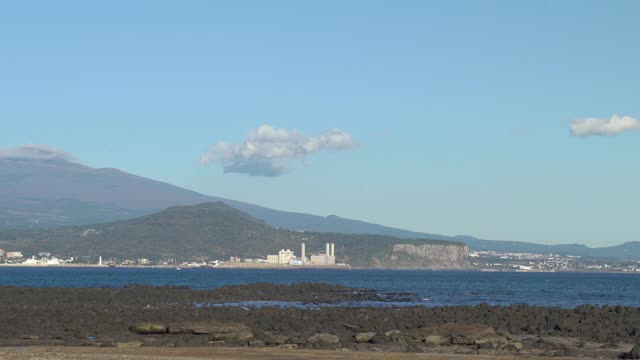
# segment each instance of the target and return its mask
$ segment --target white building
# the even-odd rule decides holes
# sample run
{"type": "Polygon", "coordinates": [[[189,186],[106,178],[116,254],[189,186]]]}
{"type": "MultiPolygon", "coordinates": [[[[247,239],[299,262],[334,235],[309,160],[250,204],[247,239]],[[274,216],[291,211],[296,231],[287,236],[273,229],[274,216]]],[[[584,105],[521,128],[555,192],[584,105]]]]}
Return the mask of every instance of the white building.
{"type": "Polygon", "coordinates": [[[289,249],[281,249],[278,253],[277,255],[268,255],[267,258],[267,263],[274,264],[278,264],[285,265],[291,264],[291,262],[297,260],[296,256],[295,256],[294,252],[289,249]]]}
{"type": "Polygon", "coordinates": [[[42,263],[34,257],[36,256],[32,256],[32,258],[26,260],[21,264],[30,265],[34,265],[42,263]]]}
{"type": "Polygon", "coordinates": [[[279,256],[277,255],[267,255],[267,263],[272,264],[278,264],[279,262],[279,256]]]}
{"type": "Polygon", "coordinates": [[[2,249],[0,249],[0,257],[4,257],[5,253],[6,252],[2,249]]]}
{"type": "Polygon", "coordinates": [[[290,264],[291,260],[295,259],[295,256],[293,252],[289,249],[285,250],[283,249],[279,251],[278,256],[278,262],[281,264],[290,264]]]}
{"type": "Polygon", "coordinates": [[[46,259],[46,264],[49,265],[58,265],[62,263],[59,258],[53,257],[47,260],[46,259]]]}
{"type": "Polygon", "coordinates": [[[24,257],[22,253],[23,252],[16,251],[12,251],[14,252],[6,252],[5,256],[8,258],[22,258],[24,257]]]}

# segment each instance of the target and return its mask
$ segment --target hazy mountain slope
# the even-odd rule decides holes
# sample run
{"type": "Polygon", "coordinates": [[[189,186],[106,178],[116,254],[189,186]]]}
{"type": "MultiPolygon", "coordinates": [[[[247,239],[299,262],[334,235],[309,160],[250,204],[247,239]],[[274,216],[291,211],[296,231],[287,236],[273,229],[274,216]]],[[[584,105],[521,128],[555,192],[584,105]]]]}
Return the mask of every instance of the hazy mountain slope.
{"type": "Polygon", "coordinates": [[[300,213],[281,211],[237,201],[204,195],[161,182],[133,175],[114,169],[96,169],[71,162],[14,158],[0,158],[0,229],[23,228],[48,228],[58,226],[98,223],[134,218],[156,212],[177,205],[191,205],[205,202],[222,201],[272,226],[296,230],[350,234],[373,234],[403,238],[424,238],[466,242],[471,250],[488,250],[520,252],[570,254],[574,255],[635,258],[640,259],[640,243],[631,243],[609,248],[589,248],[583,245],[546,245],[509,241],[480,240],[470,236],[447,236],[415,232],[333,216],[324,217],[300,213]]]}
{"type": "Polygon", "coordinates": [[[0,226],[7,228],[19,226],[41,227],[102,222],[130,218],[146,214],[175,205],[190,204],[211,201],[209,197],[171,185],[128,174],[115,169],[94,169],[83,165],[61,161],[22,159],[0,159],[0,226]]]}
{"type": "MultiPolygon", "coordinates": [[[[313,251],[323,252],[325,242],[335,242],[337,258],[357,266],[387,266],[391,262],[394,244],[434,245],[461,254],[466,254],[466,245],[459,243],[425,240],[411,240],[375,235],[350,235],[326,233],[310,233],[276,229],[222,202],[173,207],[155,214],[133,219],[104,224],[58,228],[47,230],[5,233],[9,238],[5,245],[22,250],[28,254],[45,251],[60,255],[77,256],[132,258],[180,258],[185,259],[199,256],[226,258],[230,256],[253,257],[264,257],[268,254],[273,254],[282,248],[292,249],[299,254],[300,244],[304,241],[307,245],[309,255],[313,251]]],[[[454,268],[467,267],[466,260],[459,257],[450,259],[443,255],[426,263],[422,261],[415,264],[421,268],[433,266],[454,268]]]]}

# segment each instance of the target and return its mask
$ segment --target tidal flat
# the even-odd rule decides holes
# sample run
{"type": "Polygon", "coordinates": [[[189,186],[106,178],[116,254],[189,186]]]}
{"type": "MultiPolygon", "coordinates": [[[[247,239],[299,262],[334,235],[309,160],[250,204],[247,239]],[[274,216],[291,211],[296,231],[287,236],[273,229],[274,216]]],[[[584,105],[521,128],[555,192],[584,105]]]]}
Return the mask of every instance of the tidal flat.
{"type": "Polygon", "coordinates": [[[489,356],[526,358],[549,357],[616,358],[634,358],[640,342],[640,307],[582,305],[572,309],[523,305],[495,306],[488,305],[427,307],[409,306],[412,293],[385,293],[374,290],[323,284],[278,285],[263,283],[227,286],[211,290],[194,290],[184,287],[161,287],[134,285],[118,288],[36,288],[0,286],[0,301],[4,309],[0,314],[0,344],[5,359],[46,347],[73,357],[74,350],[62,350],[62,346],[96,348],[95,359],[136,350],[144,359],[146,348],[175,348],[194,349],[195,359],[203,351],[224,352],[230,349],[250,353],[286,351],[294,357],[309,351],[341,357],[323,357],[328,359],[359,358],[357,354],[390,353],[402,360],[402,354],[429,354],[435,359],[453,355],[477,358],[489,356]],[[102,348],[117,348],[115,353],[102,348]]]}

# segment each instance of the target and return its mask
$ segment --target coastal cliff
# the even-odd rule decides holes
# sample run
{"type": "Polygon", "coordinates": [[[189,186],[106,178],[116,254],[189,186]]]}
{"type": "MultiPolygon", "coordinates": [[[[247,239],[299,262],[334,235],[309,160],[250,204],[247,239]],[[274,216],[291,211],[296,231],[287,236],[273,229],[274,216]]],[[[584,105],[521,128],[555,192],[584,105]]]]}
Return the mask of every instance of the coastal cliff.
{"type": "Polygon", "coordinates": [[[387,267],[408,268],[441,269],[463,269],[470,268],[468,246],[461,244],[395,244],[389,257],[380,261],[379,266],[387,267]]]}

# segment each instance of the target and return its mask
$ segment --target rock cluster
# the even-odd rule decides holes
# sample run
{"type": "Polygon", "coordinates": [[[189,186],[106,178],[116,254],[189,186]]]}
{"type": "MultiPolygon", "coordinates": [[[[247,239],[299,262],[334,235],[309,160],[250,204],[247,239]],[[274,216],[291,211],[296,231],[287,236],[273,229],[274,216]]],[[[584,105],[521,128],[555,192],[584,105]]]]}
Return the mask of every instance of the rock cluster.
{"type": "Polygon", "coordinates": [[[277,299],[308,301],[319,299],[329,302],[369,293],[353,289],[319,285],[277,286],[273,289],[260,285],[205,291],[193,291],[189,289],[140,286],[117,289],[32,289],[13,287],[0,287],[0,302],[4,307],[0,314],[0,346],[39,345],[118,346],[268,346],[294,348],[409,351],[415,352],[508,353],[537,351],[550,356],[575,356],[600,349],[631,360],[640,354],[640,348],[632,346],[640,342],[640,309],[620,306],[583,306],[573,309],[536,307],[524,305],[502,306],[487,305],[446,307],[385,307],[369,308],[322,307],[300,308],[221,306],[210,306],[206,304],[225,301],[277,299]]]}

